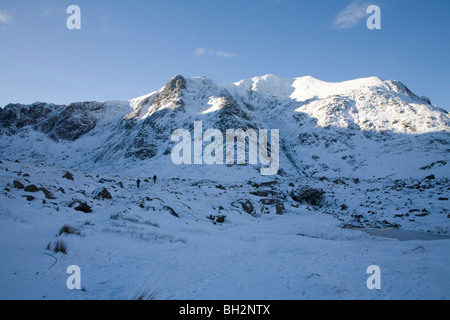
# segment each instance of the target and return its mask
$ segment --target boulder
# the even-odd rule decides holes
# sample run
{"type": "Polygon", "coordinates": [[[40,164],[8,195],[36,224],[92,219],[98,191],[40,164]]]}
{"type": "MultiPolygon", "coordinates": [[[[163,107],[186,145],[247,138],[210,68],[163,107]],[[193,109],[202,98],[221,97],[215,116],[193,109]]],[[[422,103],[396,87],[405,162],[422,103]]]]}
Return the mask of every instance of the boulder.
{"type": "Polygon", "coordinates": [[[18,180],[14,180],[13,183],[14,187],[17,189],[24,189],[24,185],[19,181],[18,180]]]}
{"type": "Polygon", "coordinates": [[[276,205],[276,214],[281,215],[285,212],[285,207],[283,203],[282,202],[278,202],[276,205]]]}
{"type": "Polygon", "coordinates": [[[220,215],[222,216],[217,216],[216,218],[216,222],[219,223],[224,223],[225,221],[226,216],[224,215],[220,215]]]}
{"type": "Polygon", "coordinates": [[[91,206],[90,206],[84,202],[78,202],[78,207],[77,205],[74,209],[77,211],[84,212],[84,213],[88,213],[92,212],[92,210],[91,206]]]}
{"type": "Polygon", "coordinates": [[[73,174],[67,171],[62,178],[69,179],[67,180],[72,180],[73,182],[74,178],[73,174]]]}
{"type": "Polygon", "coordinates": [[[103,200],[108,199],[112,199],[112,197],[110,193],[107,188],[103,187],[102,188],[96,189],[93,193],[94,199],[103,200]]]}
{"type": "Polygon", "coordinates": [[[27,192],[34,192],[32,193],[39,191],[39,190],[36,186],[32,184],[33,185],[30,185],[26,187],[25,187],[24,191],[27,192]]]}
{"type": "Polygon", "coordinates": [[[245,202],[240,202],[241,205],[244,211],[249,214],[252,214],[254,210],[254,207],[250,200],[246,200],[245,202]]]}
{"type": "Polygon", "coordinates": [[[22,197],[26,198],[28,200],[26,201],[31,201],[35,200],[35,197],[28,195],[23,195],[22,197]]]}
{"type": "Polygon", "coordinates": [[[211,215],[207,217],[209,220],[213,221],[214,224],[219,223],[224,223],[225,221],[226,215],[222,215],[218,216],[211,215]]]}
{"type": "Polygon", "coordinates": [[[325,192],[323,190],[306,187],[302,187],[292,191],[291,194],[291,198],[295,201],[300,203],[304,203],[305,202],[310,205],[315,206],[320,206],[323,204],[325,192]]]}
{"type": "Polygon", "coordinates": [[[46,188],[40,187],[42,188],[38,188],[38,191],[42,191],[45,195],[46,198],[49,199],[53,200],[54,199],[58,199],[52,195],[46,188]]]}

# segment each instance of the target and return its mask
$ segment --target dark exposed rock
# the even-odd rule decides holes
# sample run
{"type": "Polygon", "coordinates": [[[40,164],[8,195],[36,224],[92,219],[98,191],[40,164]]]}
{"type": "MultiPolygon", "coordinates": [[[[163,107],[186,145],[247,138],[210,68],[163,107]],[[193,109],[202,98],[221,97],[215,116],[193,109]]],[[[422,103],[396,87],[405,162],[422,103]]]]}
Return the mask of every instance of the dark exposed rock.
{"type": "Polygon", "coordinates": [[[254,212],[254,207],[250,200],[248,200],[244,201],[246,202],[242,201],[240,203],[243,209],[246,213],[251,214],[254,212]]]}
{"type": "Polygon", "coordinates": [[[67,171],[64,175],[63,178],[70,180],[72,180],[73,182],[74,178],[73,174],[67,171]]]}
{"type": "Polygon", "coordinates": [[[271,198],[267,198],[269,199],[261,199],[260,202],[265,205],[272,205],[277,203],[277,199],[271,198]]]}
{"type": "Polygon", "coordinates": [[[130,148],[130,149],[125,155],[126,158],[130,158],[134,157],[140,160],[144,160],[153,158],[157,155],[157,151],[156,149],[148,148],[142,148],[137,150],[133,150],[133,148],[130,148]]]}
{"type": "Polygon", "coordinates": [[[334,180],[333,179],[333,183],[341,185],[346,185],[346,182],[342,179],[339,178],[334,180]]]}
{"type": "Polygon", "coordinates": [[[53,117],[43,124],[43,128],[51,128],[51,132],[43,132],[48,133],[51,138],[56,141],[61,140],[74,141],[90,131],[96,126],[97,120],[91,111],[98,105],[98,103],[92,102],[81,102],[72,104],[65,108],[55,118],[53,117]]]}
{"type": "Polygon", "coordinates": [[[261,206],[261,213],[264,214],[270,214],[270,210],[269,208],[265,206],[261,206]]]}
{"type": "Polygon", "coordinates": [[[44,103],[36,103],[30,106],[18,104],[10,104],[5,107],[0,114],[0,126],[8,129],[13,132],[18,131],[16,130],[29,125],[34,125],[39,122],[44,120],[52,112],[51,107],[44,103]]]}
{"type": "Polygon", "coordinates": [[[226,216],[224,215],[220,215],[222,216],[217,216],[216,218],[216,222],[219,223],[224,223],[225,221],[226,216]]]}
{"type": "Polygon", "coordinates": [[[278,183],[278,181],[273,181],[258,183],[252,181],[248,181],[247,184],[248,184],[255,188],[265,187],[273,185],[278,183]]]}
{"type": "Polygon", "coordinates": [[[253,195],[255,195],[261,197],[267,197],[267,196],[276,194],[276,192],[267,190],[257,190],[259,191],[254,191],[250,193],[253,195]]]}
{"type": "Polygon", "coordinates": [[[435,166],[443,166],[447,164],[447,162],[443,160],[438,161],[434,162],[427,166],[425,166],[420,168],[421,170],[425,170],[433,168],[435,166]]]}
{"type": "Polygon", "coordinates": [[[103,200],[108,199],[112,199],[112,195],[110,193],[107,188],[103,187],[102,188],[96,189],[93,193],[94,199],[98,199],[103,200]]]}
{"type": "Polygon", "coordinates": [[[226,129],[235,128],[240,128],[244,130],[253,129],[257,129],[252,121],[252,117],[242,108],[236,100],[229,92],[225,90],[219,94],[221,101],[221,107],[217,114],[218,120],[214,127],[223,132],[226,132],[226,129]]]}
{"type": "Polygon", "coordinates": [[[285,208],[284,204],[282,202],[278,202],[276,205],[276,214],[281,215],[285,212],[286,209],[285,208]]]}
{"type": "Polygon", "coordinates": [[[78,202],[78,207],[77,205],[74,209],[77,211],[84,212],[84,213],[88,213],[92,212],[92,208],[87,203],[83,202],[78,202]]]}
{"type": "Polygon", "coordinates": [[[102,178],[99,180],[99,183],[103,183],[102,184],[106,182],[111,183],[115,183],[116,181],[112,179],[102,178]]]}
{"type": "Polygon", "coordinates": [[[32,184],[33,185],[30,185],[26,187],[25,187],[24,191],[27,192],[34,192],[32,193],[39,191],[39,190],[36,186],[32,184]]]}
{"type": "Polygon", "coordinates": [[[14,187],[17,189],[24,189],[24,185],[19,181],[18,180],[14,180],[13,183],[14,187]]]}
{"type": "Polygon", "coordinates": [[[302,188],[300,188],[291,192],[291,198],[295,201],[301,203],[305,202],[310,205],[315,206],[321,206],[324,200],[324,196],[325,192],[323,190],[306,187],[302,188]]]}
{"type": "Polygon", "coordinates": [[[26,201],[31,201],[35,200],[35,197],[28,195],[23,195],[22,197],[26,198],[28,200],[26,201]]]}
{"type": "Polygon", "coordinates": [[[167,84],[162,91],[157,94],[152,103],[155,110],[159,110],[162,106],[168,103],[174,103],[174,107],[183,107],[185,102],[181,99],[182,91],[186,89],[186,80],[183,76],[179,75],[171,79],[167,84]]]}
{"type": "Polygon", "coordinates": [[[178,218],[179,218],[179,216],[175,211],[174,209],[169,206],[164,206],[164,210],[165,209],[172,215],[178,218]]]}
{"type": "Polygon", "coordinates": [[[214,224],[219,223],[224,223],[225,221],[226,216],[225,215],[215,216],[213,215],[209,215],[211,216],[206,217],[210,220],[214,222],[214,224]]]}
{"type": "Polygon", "coordinates": [[[94,102],[81,102],[65,106],[42,103],[35,103],[31,105],[11,104],[5,107],[0,113],[0,127],[12,134],[25,127],[30,127],[35,130],[46,134],[52,139],[56,141],[62,140],[73,141],[77,139],[91,130],[96,126],[97,120],[95,116],[95,112],[103,108],[104,103],[94,102]]]}
{"type": "Polygon", "coordinates": [[[38,191],[42,191],[45,195],[46,198],[52,200],[52,199],[56,199],[56,197],[54,197],[46,188],[40,187],[42,188],[38,188],[38,191]]]}
{"type": "Polygon", "coordinates": [[[273,185],[278,183],[278,181],[271,181],[267,182],[264,182],[260,183],[260,186],[265,187],[263,186],[268,186],[273,185]]]}
{"type": "Polygon", "coordinates": [[[417,217],[424,217],[430,215],[428,213],[424,212],[423,213],[417,214],[414,215],[417,217]]]}

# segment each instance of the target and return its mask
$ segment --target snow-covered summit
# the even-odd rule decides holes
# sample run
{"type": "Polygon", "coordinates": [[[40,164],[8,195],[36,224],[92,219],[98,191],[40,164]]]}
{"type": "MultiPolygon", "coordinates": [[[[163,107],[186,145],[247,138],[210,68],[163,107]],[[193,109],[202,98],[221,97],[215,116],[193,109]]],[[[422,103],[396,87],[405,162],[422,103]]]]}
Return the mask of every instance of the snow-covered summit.
{"type": "Polygon", "coordinates": [[[300,102],[312,99],[320,99],[325,98],[331,95],[340,94],[347,94],[354,90],[364,87],[377,86],[382,86],[383,80],[377,77],[371,77],[333,83],[322,81],[311,76],[306,76],[294,78],[281,78],[275,75],[268,74],[263,76],[243,80],[229,85],[225,85],[224,87],[241,95],[249,94],[249,92],[256,93],[263,96],[270,97],[274,97],[282,99],[292,99],[300,102]]]}
{"type": "Polygon", "coordinates": [[[303,77],[300,77],[295,79],[292,85],[295,89],[290,98],[300,101],[304,101],[317,98],[322,99],[332,95],[341,95],[348,94],[353,91],[365,87],[371,87],[382,86],[383,80],[377,77],[370,77],[347,81],[333,83],[331,82],[327,82],[316,79],[310,76],[303,77]]]}

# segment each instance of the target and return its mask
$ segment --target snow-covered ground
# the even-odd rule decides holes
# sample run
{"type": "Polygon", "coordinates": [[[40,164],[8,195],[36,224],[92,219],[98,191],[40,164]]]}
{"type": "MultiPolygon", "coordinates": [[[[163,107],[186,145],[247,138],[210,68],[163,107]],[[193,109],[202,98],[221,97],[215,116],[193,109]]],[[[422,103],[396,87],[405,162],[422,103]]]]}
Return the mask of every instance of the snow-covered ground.
{"type": "Polygon", "coordinates": [[[119,172],[109,176],[70,170],[74,180],[63,178],[68,169],[2,159],[0,167],[0,299],[130,299],[142,290],[155,291],[158,299],[439,299],[450,299],[450,240],[443,236],[441,240],[410,239],[404,242],[394,238],[373,236],[354,227],[391,227],[397,223],[403,229],[445,235],[450,235],[448,196],[448,181],[444,179],[390,181],[386,179],[366,180],[340,179],[292,180],[284,178],[233,179],[224,175],[222,180],[194,179],[180,171],[178,178],[159,177],[156,184],[144,177],[138,190],[135,180],[137,172],[119,172]],[[290,195],[299,187],[306,185],[324,190],[324,206],[315,206],[295,201],[290,195]],[[69,290],[66,285],[69,265],[79,265],[83,290],[69,290]],[[381,290],[369,290],[366,285],[369,265],[378,265],[381,269],[381,290]],[[95,192],[104,187],[110,192],[112,199],[94,199],[95,192]],[[55,253],[52,249],[59,239],[67,245],[67,253],[55,253]],[[80,201],[92,207],[92,212],[84,213],[74,209],[80,201]],[[15,179],[25,186],[34,185],[41,191],[28,192],[14,184],[15,179]],[[64,225],[72,227],[72,234],[58,234],[64,225]],[[214,223],[211,216],[226,216],[224,223],[214,223]]]}
{"type": "Polygon", "coordinates": [[[217,85],[205,77],[192,78],[174,77],[162,89],[129,101],[82,102],[64,106],[42,103],[30,105],[10,105],[0,110],[0,299],[131,299],[143,291],[163,299],[450,299],[450,263],[449,148],[450,118],[447,112],[432,105],[427,98],[417,96],[400,82],[373,77],[337,83],[328,83],[309,77],[287,79],[266,75],[227,85],[217,85]],[[175,165],[170,157],[175,145],[170,136],[177,128],[193,132],[195,121],[202,121],[203,130],[251,129],[280,130],[280,172],[273,176],[262,176],[259,169],[264,165],[175,165]],[[366,268],[375,264],[381,268],[381,290],[368,290],[366,268]],[[82,290],[69,290],[66,285],[68,266],[80,266],[82,290]],[[66,246],[66,253],[54,251],[57,244],[66,246]],[[141,188],[137,188],[136,179],[141,179],[141,188]],[[159,177],[155,184],[151,179],[155,174],[159,177]]]}

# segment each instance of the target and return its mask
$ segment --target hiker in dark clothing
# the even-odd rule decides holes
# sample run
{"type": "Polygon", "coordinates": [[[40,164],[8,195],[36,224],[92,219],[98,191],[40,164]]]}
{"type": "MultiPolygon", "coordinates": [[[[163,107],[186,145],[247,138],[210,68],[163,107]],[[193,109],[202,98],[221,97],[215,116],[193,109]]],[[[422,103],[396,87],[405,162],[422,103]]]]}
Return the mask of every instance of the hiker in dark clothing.
{"type": "Polygon", "coordinates": [[[155,185],[156,183],[157,177],[156,174],[153,178],[155,185]]]}
{"type": "Polygon", "coordinates": [[[138,189],[140,186],[140,182],[141,182],[139,178],[137,181],[137,185],[138,189]]]}

